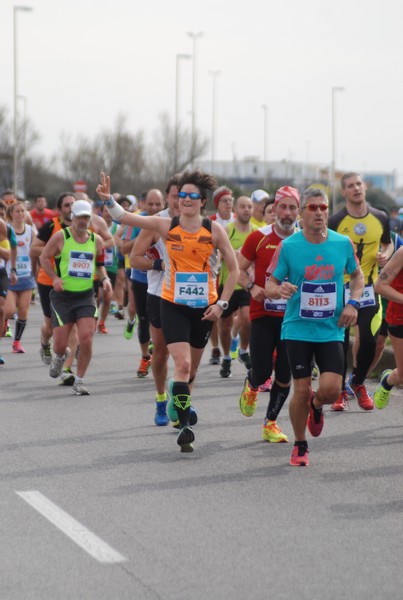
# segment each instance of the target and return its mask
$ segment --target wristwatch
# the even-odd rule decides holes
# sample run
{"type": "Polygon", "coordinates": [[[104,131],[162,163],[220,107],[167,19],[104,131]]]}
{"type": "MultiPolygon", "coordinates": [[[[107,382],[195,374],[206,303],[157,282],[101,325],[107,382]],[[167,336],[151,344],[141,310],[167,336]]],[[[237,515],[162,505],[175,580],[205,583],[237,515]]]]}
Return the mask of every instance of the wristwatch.
{"type": "Polygon", "coordinates": [[[226,301],[222,300],[218,300],[216,304],[224,311],[228,309],[229,303],[226,301]]]}
{"type": "Polygon", "coordinates": [[[246,286],[246,290],[249,291],[252,289],[255,284],[255,282],[249,282],[246,286]]]}
{"type": "Polygon", "coordinates": [[[352,299],[349,299],[347,303],[348,304],[352,305],[356,310],[359,310],[360,308],[360,302],[356,300],[352,299]]]}

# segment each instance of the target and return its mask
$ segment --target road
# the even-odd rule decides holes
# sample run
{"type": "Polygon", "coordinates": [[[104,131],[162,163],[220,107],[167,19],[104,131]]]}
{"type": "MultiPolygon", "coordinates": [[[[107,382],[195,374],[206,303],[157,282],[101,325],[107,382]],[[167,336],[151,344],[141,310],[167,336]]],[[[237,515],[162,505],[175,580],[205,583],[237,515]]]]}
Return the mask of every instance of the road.
{"type": "MultiPolygon", "coordinates": [[[[173,428],[153,425],[154,389],[151,377],[141,380],[136,377],[139,355],[137,341],[123,339],[123,323],[109,318],[109,335],[95,335],[93,359],[85,382],[92,395],[76,398],[69,388],[59,386],[49,376],[38,355],[40,307],[33,304],[23,342],[27,354],[12,355],[11,340],[4,338],[0,345],[7,364],[0,367],[1,537],[2,573],[0,583],[0,598],[8,600],[46,599],[217,600],[267,600],[378,599],[401,600],[403,584],[403,438],[402,391],[394,391],[390,405],[382,411],[363,412],[354,401],[345,413],[327,412],[322,437],[310,440],[310,467],[304,468],[289,467],[291,444],[270,445],[260,440],[268,394],[260,394],[256,414],[249,419],[242,416],[237,405],[245,373],[243,365],[235,360],[231,379],[220,379],[217,366],[209,366],[207,351],[192,395],[199,415],[194,453],[180,454],[173,428]]],[[[278,425],[293,439],[286,407],[280,416],[278,425]]]]}

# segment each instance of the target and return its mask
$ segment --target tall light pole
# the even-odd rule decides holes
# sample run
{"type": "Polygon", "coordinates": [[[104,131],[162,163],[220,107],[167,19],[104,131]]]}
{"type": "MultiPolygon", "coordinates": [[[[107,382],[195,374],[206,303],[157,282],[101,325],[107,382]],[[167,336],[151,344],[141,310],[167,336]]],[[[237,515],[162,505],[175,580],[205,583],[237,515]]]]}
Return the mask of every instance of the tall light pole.
{"type": "Polygon", "coordinates": [[[22,197],[25,198],[25,173],[26,151],[27,115],[27,100],[26,96],[18,95],[16,100],[20,100],[23,104],[23,117],[22,140],[22,162],[21,181],[21,185],[22,197]]]}
{"type": "Polygon", "coordinates": [[[267,116],[268,108],[266,104],[263,104],[262,107],[264,115],[263,136],[263,189],[265,189],[267,181],[267,116]]]}
{"type": "Polygon", "coordinates": [[[332,116],[332,157],[330,174],[329,181],[330,186],[331,190],[331,213],[333,213],[335,209],[336,199],[336,137],[336,102],[335,98],[337,92],[342,92],[345,88],[338,86],[334,86],[336,87],[332,87],[331,104],[332,116]]]}
{"type": "Polygon", "coordinates": [[[181,59],[190,59],[193,57],[189,54],[176,54],[176,71],[175,106],[175,133],[174,156],[174,170],[176,173],[178,166],[178,140],[179,118],[179,68],[181,59]]]}
{"type": "Polygon", "coordinates": [[[188,32],[188,36],[192,38],[193,44],[193,56],[192,79],[192,103],[191,136],[191,159],[193,164],[193,160],[195,149],[196,123],[196,101],[197,87],[196,83],[197,69],[197,64],[196,60],[197,56],[196,51],[196,45],[197,39],[203,35],[203,32],[194,33],[192,32],[188,32]]]}
{"type": "Polygon", "coordinates": [[[216,121],[216,80],[217,76],[221,74],[221,71],[217,70],[209,70],[209,73],[212,77],[212,122],[211,145],[211,173],[214,174],[215,152],[215,143],[216,121]]]}
{"type": "Polygon", "coordinates": [[[14,56],[14,104],[13,102],[14,109],[13,132],[14,143],[13,154],[13,192],[17,195],[18,162],[18,137],[17,116],[18,110],[17,106],[18,86],[18,70],[17,47],[17,11],[31,11],[32,7],[22,6],[13,6],[13,22],[14,56]]]}

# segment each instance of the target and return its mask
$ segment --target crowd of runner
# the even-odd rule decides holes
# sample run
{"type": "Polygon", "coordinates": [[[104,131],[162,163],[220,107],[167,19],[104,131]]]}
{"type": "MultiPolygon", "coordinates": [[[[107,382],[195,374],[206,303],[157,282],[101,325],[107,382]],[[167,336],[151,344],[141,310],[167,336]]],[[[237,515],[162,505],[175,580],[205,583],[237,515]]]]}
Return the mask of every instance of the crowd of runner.
{"type": "MultiPolygon", "coordinates": [[[[49,375],[81,397],[90,394],[83,380],[91,361],[94,332],[108,336],[107,319],[125,320],[123,336],[130,340],[136,331],[141,358],[136,377],[153,377],[155,384],[154,425],[178,428],[177,444],[182,452],[192,452],[198,415],[192,405],[193,387],[204,351],[210,339],[210,365],[217,365],[217,377],[231,378],[233,361],[239,360],[246,372],[239,400],[240,412],[246,417],[253,417],[259,397],[268,392],[267,410],[262,427],[262,440],[271,443],[289,442],[276,421],[293,387],[288,408],[295,439],[289,464],[307,467],[309,456],[306,428],[314,438],[321,434],[324,424],[323,405],[330,404],[333,411],[344,411],[353,397],[364,411],[387,406],[392,388],[403,383],[403,250],[399,236],[391,238],[388,216],[367,204],[364,181],[357,172],[345,173],[340,184],[346,205],[330,217],[328,199],[324,190],[313,187],[302,192],[290,186],[279,187],[273,198],[263,189],[235,198],[229,186],[219,186],[213,177],[196,169],[171,176],[164,191],[151,189],[139,200],[112,192],[110,178],[102,172],[95,202],[82,193],[63,192],[57,199],[55,212],[48,208],[45,195],[37,195],[30,209],[9,190],[2,194],[0,208],[0,337],[12,336],[12,353],[24,354],[23,337],[32,300],[38,293],[44,318],[38,335],[39,359],[49,368],[49,375]],[[379,360],[388,334],[396,356],[396,369],[383,372],[373,398],[369,395],[364,381],[379,360]],[[347,352],[350,346],[350,331],[354,333],[352,372],[347,379],[347,352]],[[209,197],[216,209],[213,215],[204,214],[209,197]],[[174,366],[171,378],[168,367],[169,356],[174,366]]],[[[6,363],[0,354],[0,366],[6,363]]]]}

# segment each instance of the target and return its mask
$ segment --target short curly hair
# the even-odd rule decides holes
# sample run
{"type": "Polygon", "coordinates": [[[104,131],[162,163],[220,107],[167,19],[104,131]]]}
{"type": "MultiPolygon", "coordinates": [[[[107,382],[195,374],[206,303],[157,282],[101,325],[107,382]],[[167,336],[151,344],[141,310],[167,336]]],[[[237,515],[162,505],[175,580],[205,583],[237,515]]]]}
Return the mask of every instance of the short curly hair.
{"type": "Polygon", "coordinates": [[[199,170],[195,170],[191,171],[188,170],[182,173],[178,184],[179,192],[185,184],[192,184],[198,188],[200,192],[202,199],[207,199],[207,195],[212,193],[212,192],[217,186],[216,180],[213,176],[203,172],[199,170]]]}

